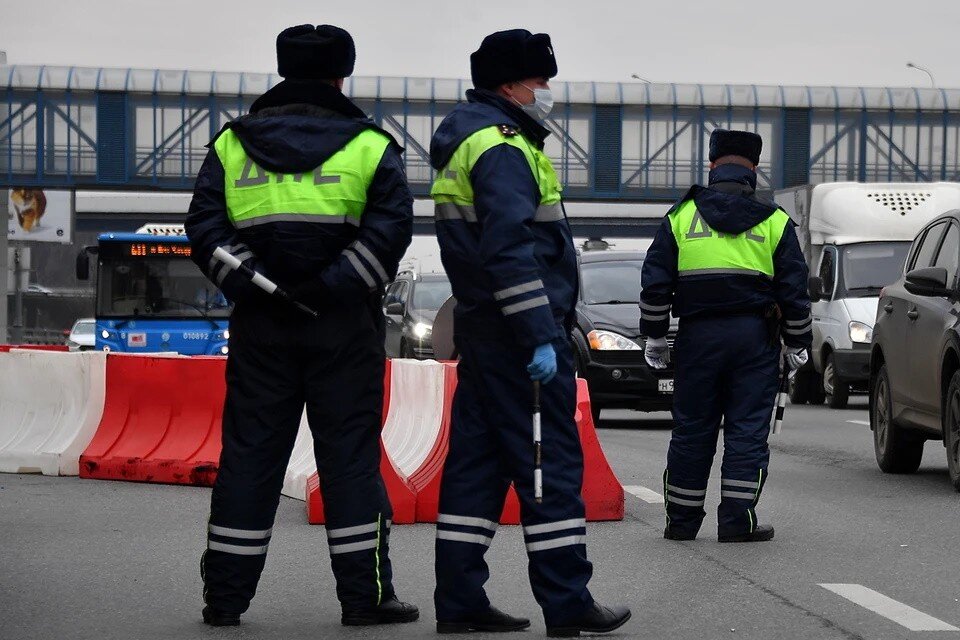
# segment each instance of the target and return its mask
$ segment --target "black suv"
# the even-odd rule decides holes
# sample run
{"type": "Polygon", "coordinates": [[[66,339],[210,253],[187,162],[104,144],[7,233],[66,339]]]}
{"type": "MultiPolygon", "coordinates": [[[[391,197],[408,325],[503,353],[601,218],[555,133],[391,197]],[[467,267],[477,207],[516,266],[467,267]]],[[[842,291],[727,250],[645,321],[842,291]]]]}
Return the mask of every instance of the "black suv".
{"type": "MultiPolygon", "coordinates": [[[[594,250],[581,252],[579,259],[580,283],[580,298],[577,305],[577,321],[572,333],[577,362],[578,375],[588,380],[595,423],[602,408],[626,408],[647,411],[669,410],[672,404],[673,370],[653,371],[646,364],[643,354],[645,342],[639,331],[640,312],[639,308],[640,276],[645,253],[633,251],[594,250]]],[[[668,340],[672,348],[676,325],[674,320],[668,340]]]]}
{"type": "Polygon", "coordinates": [[[433,323],[440,306],[451,296],[451,287],[447,276],[442,273],[431,273],[419,275],[414,271],[405,271],[398,274],[397,279],[387,287],[383,301],[386,331],[385,336],[385,349],[388,357],[427,359],[433,358],[432,335],[433,323]]]}
{"type": "Polygon", "coordinates": [[[960,210],[953,210],[932,221],[919,233],[910,249],[902,278],[881,292],[871,351],[870,420],[877,463],[887,473],[912,473],[919,468],[926,440],[941,440],[946,448],[950,479],[955,489],[960,490],[960,318],[960,283],[957,276],[960,263],[960,210]]]}

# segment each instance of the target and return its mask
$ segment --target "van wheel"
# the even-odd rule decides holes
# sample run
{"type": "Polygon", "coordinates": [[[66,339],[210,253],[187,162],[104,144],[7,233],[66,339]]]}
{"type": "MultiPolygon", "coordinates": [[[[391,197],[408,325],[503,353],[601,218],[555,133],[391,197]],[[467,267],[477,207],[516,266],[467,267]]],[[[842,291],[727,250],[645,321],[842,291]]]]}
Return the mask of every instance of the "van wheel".
{"type": "Polygon", "coordinates": [[[960,492],[960,371],[954,373],[948,388],[944,404],[945,408],[943,419],[944,442],[946,449],[950,481],[956,490],[960,492]]]}
{"type": "Polygon", "coordinates": [[[831,408],[838,409],[842,409],[847,407],[849,399],[849,384],[838,380],[836,372],[834,354],[830,353],[827,357],[823,374],[823,382],[822,386],[827,403],[831,408]]]}
{"type": "Polygon", "coordinates": [[[823,386],[822,376],[814,369],[811,368],[809,374],[809,402],[811,405],[820,406],[824,404],[826,398],[823,386]]]}
{"type": "Polygon", "coordinates": [[[800,369],[790,380],[789,385],[789,397],[792,404],[797,405],[802,405],[808,402],[810,397],[811,376],[809,372],[800,369]]]}
{"type": "Polygon", "coordinates": [[[874,440],[875,455],[879,467],[883,472],[900,474],[913,473],[919,468],[922,459],[924,440],[898,426],[893,418],[892,403],[889,378],[885,363],[876,375],[872,392],[874,400],[870,417],[874,440]]]}

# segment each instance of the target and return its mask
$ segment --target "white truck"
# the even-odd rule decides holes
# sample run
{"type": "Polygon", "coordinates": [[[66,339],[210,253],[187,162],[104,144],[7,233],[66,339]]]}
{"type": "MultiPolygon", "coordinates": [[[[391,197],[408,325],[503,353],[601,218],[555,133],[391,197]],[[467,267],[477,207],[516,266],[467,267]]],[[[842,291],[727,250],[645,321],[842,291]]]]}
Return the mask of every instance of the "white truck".
{"type": "Polygon", "coordinates": [[[797,232],[810,272],[809,290],[813,304],[813,341],[811,363],[797,374],[791,386],[792,403],[828,404],[834,408],[846,407],[850,393],[867,391],[870,367],[870,346],[881,289],[899,279],[911,242],[926,223],[948,210],[960,208],[960,183],[866,183],[845,182],[802,186],[775,192],[775,200],[798,224],[797,232]]]}

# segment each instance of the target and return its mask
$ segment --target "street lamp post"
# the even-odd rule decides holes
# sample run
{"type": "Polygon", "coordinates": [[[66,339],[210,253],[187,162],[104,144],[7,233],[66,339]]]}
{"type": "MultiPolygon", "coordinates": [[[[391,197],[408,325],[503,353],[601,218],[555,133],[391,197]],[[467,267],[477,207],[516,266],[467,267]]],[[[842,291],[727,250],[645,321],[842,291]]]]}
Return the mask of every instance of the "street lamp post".
{"type": "Polygon", "coordinates": [[[631,78],[639,80],[650,85],[651,81],[642,77],[635,73],[631,74],[631,78]]]}
{"type": "Polygon", "coordinates": [[[915,64],[911,62],[907,62],[906,67],[916,69],[921,71],[927,74],[930,80],[932,88],[936,88],[935,80],[932,73],[926,68],[915,64]]]}

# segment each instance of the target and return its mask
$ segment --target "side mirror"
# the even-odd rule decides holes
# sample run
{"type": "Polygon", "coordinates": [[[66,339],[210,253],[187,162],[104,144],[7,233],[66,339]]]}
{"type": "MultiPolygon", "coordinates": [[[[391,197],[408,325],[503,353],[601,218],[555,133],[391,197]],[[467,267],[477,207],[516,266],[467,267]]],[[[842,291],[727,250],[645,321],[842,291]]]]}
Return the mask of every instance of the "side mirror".
{"type": "Polygon", "coordinates": [[[76,261],[76,276],[77,280],[84,281],[88,280],[90,275],[90,270],[89,257],[86,250],[82,250],[77,256],[76,261]]]}
{"type": "Polygon", "coordinates": [[[812,302],[817,302],[822,300],[826,297],[823,291],[823,282],[821,278],[817,277],[810,277],[808,280],[808,293],[812,302]]]}
{"type": "Polygon", "coordinates": [[[948,297],[951,293],[947,286],[948,274],[947,269],[940,267],[929,267],[914,270],[906,274],[904,287],[907,291],[915,295],[930,297],[948,297]]]}
{"type": "Polygon", "coordinates": [[[391,302],[386,305],[385,312],[388,315],[396,316],[403,315],[404,311],[404,306],[402,302],[391,302]]]}

